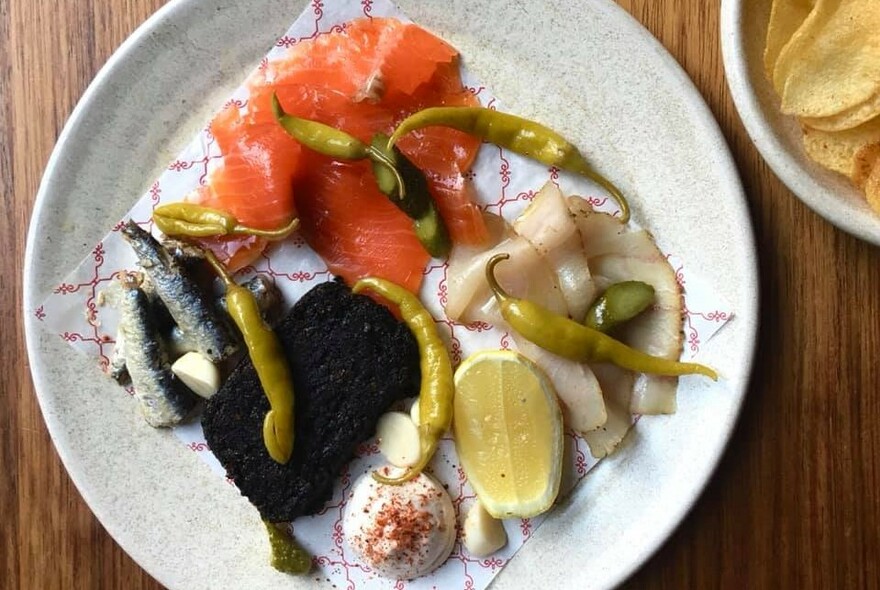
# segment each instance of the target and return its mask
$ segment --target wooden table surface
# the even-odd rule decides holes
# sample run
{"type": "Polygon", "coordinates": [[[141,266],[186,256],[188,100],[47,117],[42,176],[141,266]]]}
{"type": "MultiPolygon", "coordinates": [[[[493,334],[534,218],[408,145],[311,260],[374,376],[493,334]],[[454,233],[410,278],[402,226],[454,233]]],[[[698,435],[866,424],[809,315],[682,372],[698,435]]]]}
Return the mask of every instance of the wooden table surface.
{"type": "MultiPolygon", "coordinates": [[[[718,0],[618,0],[680,61],[708,102],[731,146],[747,193],[761,259],[762,325],[755,373],[740,423],[719,469],[692,513],[667,543],[624,587],[653,589],[880,588],[880,363],[880,250],[836,230],[799,202],[768,169],[747,137],[725,86],[718,36],[718,0]]],[[[133,590],[160,587],[117,546],[93,516],[64,471],[42,421],[27,366],[20,312],[25,234],[40,176],[62,125],[97,70],[124,39],[164,2],[155,0],[0,0],[0,270],[2,353],[0,364],[0,494],[2,588],[124,588],[133,590]]]]}

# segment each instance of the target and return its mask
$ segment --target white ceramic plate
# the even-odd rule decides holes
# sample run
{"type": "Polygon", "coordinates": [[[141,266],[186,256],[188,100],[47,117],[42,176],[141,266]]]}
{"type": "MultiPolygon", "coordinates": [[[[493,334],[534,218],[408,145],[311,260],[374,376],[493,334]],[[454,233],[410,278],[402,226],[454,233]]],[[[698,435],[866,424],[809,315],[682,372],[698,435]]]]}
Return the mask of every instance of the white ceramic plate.
{"type": "Polygon", "coordinates": [[[780,102],[764,72],[763,57],[771,0],[722,0],[721,35],[724,65],[728,83],[734,102],[747,131],[758,150],[776,174],[799,199],[821,216],[839,228],[873,244],[880,245],[880,216],[872,212],[863,196],[842,176],[827,170],[810,160],[803,149],[802,134],[796,118],[783,115],[779,109],[780,102]]]}
{"type": "MultiPolygon", "coordinates": [[[[680,397],[677,415],[643,419],[617,454],[600,464],[556,510],[495,582],[496,588],[573,587],[602,590],[616,585],[643,563],[662,543],[691,507],[714,469],[729,438],[745,394],[755,344],[758,289],[753,235],[740,183],[726,145],[703,100],[679,66],[641,26],[609,0],[583,3],[575,14],[565,0],[459,0],[441,3],[406,0],[400,6],[410,17],[439,33],[462,51],[470,69],[504,99],[508,108],[551,124],[576,139],[588,128],[594,162],[631,195],[635,218],[718,289],[738,315],[701,351],[701,360],[720,369],[730,382],[727,393],[708,395],[697,386],[680,397]]],[[[269,588],[320,585],[312,579],[287,578],[267,567],[258,515],[241,496],[168,433],[151,430],[131,410],[130,401],[105,379],[96,365],[41,328],[32,311],[121,216],[300,12],[304,3],[279,0],[172,1],[147,22],[118,50],[89,88],[65,128],[48,165],[30,227],[24,277],[28,348],[35,383],[48,429],[73,480],[108,532],[150,573],[169,588],[269,588]]]]}

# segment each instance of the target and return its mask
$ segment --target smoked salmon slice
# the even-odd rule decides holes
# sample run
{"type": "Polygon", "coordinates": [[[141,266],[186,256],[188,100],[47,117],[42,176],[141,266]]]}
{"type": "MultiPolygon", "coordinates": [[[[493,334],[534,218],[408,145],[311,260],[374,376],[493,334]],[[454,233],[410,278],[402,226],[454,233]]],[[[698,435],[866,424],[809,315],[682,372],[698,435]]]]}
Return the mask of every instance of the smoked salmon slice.
{"type": "Polygon", "coordinates": [[[253,125],[245,121],[239,109],[232,104],[217,115],[211,125],[211,131],[223,156],[222,164],[210,173],[207,184],[199,189],[199,201],[205,205],[226,211],[235,216],[242,224],[263,229],[273,229],[284,225],[296,214],[293,193],[293,181],[301,146],[295,142],[291,142],[277,125],[253,125]]]}
{"type": "MultiPolygon", "coordinates": [[[[398,147],[419,167],[426,173],[431,191],[454,242],[472,246],[486,245],[488,239],[488,233],[482,213],[476,203],[472,184],[462,176],[471,168],[480,146],[480,140],[456,130],[443,127],[429,127],[409,134],[398,141],[398,147]]],[[[433,106],[477,106],[478,102],[472,93],[462,87],[457,63],[441,64],[429,83],[422,86],[412,98],[420,105],[405,114],[433,106]]]]}
{"type": "Polygon", "coordinates": [[[367,100],[379,101],[386,96],[390,98],[411,96],[420,86],[433,78],[438,65],[457,62],[457,51],[440,39],[415,25],[388,18],[366,18],[348,22],[341,31],[334,31],[294,45],[283,58],[268,64],[254,79],[255,85],[274,85],[283,82],[288,75],[295,73],[307,76],[313,86],[333,89],[349,96],[356,102],[367,100]]]}
{"type": "Polygon", "coordinates": [[[371,173],[371,165],[366,162],[347,163],[316,157],[311,168],[298,185],[298,204],[302,236],[323,258],[332,272],[342,277],[350,284],[365,276],[378,276],[392,281],[414,292],[418,290],[422,280],[424,268],[430,257],[412,231],[411,220],[400,212],[377,187],[371,173]]]}
{"type": "MultiPolygon", "coordinates": [[[[369,274],[392,280],[417,292],[429,256],[413,233],[411,220],[379,192],[368,163],[332,162],[306,149],[286,134],[276,122],[270,105],[274,92],[287,113],[331,125],[369,143],[376,132],[390,134],[397,123],[415,111],[434,105],[478,105],[476,98],[461,83],[457,51],[446,43],[418,26],[386,18],[364,18],[347,23],[343,28],[296,44],[281,58],[266,64],[245,82],[249,93],[246,110],[230,107],[217,115],[210,126],[223,156],[223,164],[209,175],[208,182],[193,198],[203,204],[229,211],[243,223],[261,228],[279,227],[298,214],[301,234],[333,271],[351,282],[369,274]]],[[[488,234],[469,181],[463,176],[472,165],[481,142],[460,132],[439,127],[420,130],[399,141],[400,149],[424,171],[431,191],[454,242],[475,245],[484,244],[488,234]]],[[[264,244],[252,240],[245,246],[228,239],[222,243],[227,253],[237,252],[236,264],[247,264],[264,244]]]]}

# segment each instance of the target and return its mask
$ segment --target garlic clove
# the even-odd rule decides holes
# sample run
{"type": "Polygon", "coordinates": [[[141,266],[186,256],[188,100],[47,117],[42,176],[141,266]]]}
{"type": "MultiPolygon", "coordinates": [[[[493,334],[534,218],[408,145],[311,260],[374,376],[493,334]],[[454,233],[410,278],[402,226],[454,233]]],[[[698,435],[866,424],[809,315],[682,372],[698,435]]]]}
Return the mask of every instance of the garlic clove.
{"type": "Polygon", "coordinates": [[[171,365],[171,370],[187,387],[202,398],[208,399],[216,393],[220,386],[220,374],[216,365],[201,353],[195,352],[187,352],[171,365]]]}
{"type": "Polygon", "coordinates": [[[397,467],[404,468],[415,465],[419,460],[421,455],[418,429],[409,416],[402,412],[388,412],[380,417],[377,425],[378,447],[389,463],[397,467]]]}
{"type": "Polygon", "coordinates": [[[507,544],[507,536],[501,520],[496,519],[489,514],[478,499],[469,510],[464,522],[462,537],[464,545],[471,554],[477,557],[485,557],[499,550],[507,544]]]}

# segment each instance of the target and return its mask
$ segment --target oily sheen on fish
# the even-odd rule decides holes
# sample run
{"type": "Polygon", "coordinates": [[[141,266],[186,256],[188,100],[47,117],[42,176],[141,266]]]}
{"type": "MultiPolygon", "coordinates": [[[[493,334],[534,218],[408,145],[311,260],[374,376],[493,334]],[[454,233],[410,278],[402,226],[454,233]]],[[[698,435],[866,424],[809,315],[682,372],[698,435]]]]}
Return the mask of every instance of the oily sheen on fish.
{"type": "Polygon", "coordinates": [[[119,330],[122,337],[126,367],[146,421],[153,427],[168,427],[179,423],[186,418],[198,402],[198,398],[172,374],[169,361],[151,311],[151,306],[146,294],[132,277],[126,277],[123,281],[119,306],[121,314],[119,330]]]}
{"type": "Polygon", "coordinates": [[[152,236],[130,220],[122,229],[123,236],[131,246],[137,256],[139,264],[149,279],[153,289],[162,301],[175,322],[199,351],[213,361],[219,361],[229,357],[237,350],[237,343],[227,324],[221,318],[206,295],[196,282],[187,268],[181,264],[152,236]]]}

